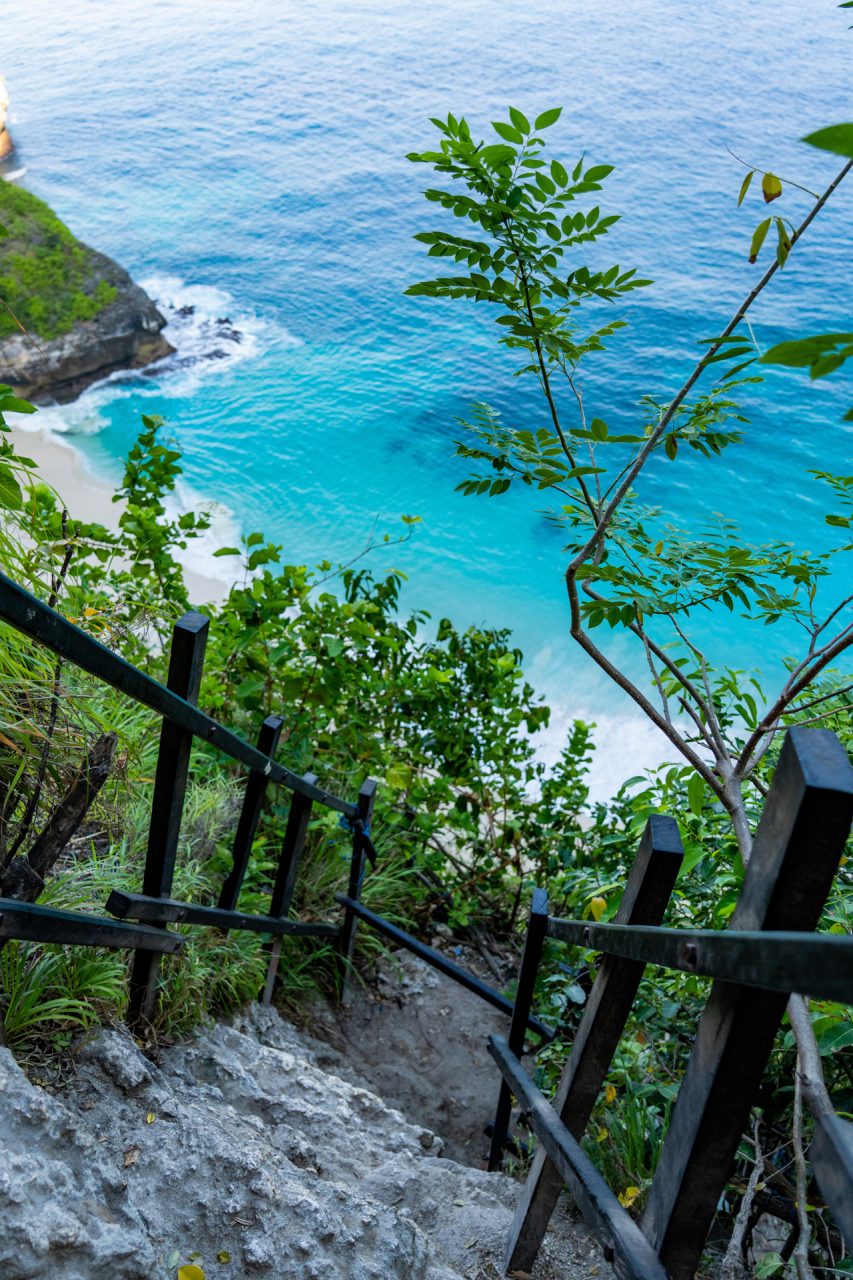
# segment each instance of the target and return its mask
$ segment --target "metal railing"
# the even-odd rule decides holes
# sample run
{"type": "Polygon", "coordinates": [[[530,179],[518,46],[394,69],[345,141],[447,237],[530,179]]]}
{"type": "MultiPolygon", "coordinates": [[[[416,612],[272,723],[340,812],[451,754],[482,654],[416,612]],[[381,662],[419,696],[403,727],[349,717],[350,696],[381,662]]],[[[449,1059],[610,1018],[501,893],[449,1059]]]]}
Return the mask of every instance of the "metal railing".
{"type": "MultiPolygon", "coordinates": [[[[507,1039],[490,1037],[489,1049],[502,1074],[488,1167],[498,1169],[509,1140],[512,1097],[517,1097],[540,1143],[515,1218],[506,1259],[507,1271],[530,1271],[562,1188],[566,1184],[621,1278],[632,1280],[688,1280],[693,1277],[791,991],[853,1003],[853,938],[815,934],[853,820],[853,769],[842,746],[826,729],[793,728],[787,735],[738,900],[727,931],[671,929],[660,926],[682,862],[681,840],[674,819],[654,815],[647,825],[613,924],[550,918],[544,890],[534,891],[514,1001],[362,904],[361,900],[377,784],[366,778],[354,802],[322,789],[313,773],[298,775],[273,759],[284,721],[269,715],[254,747],[197,707],[209,619],[191,611],[173,629],[166,686],[154,680],[0,574],[0,618],[72,664],[154,711],[162,722],[141,893],[113,891],[106,902],[107,918],[0,897],[0,938],[133,950],[128,1021],[138,1027],[150,1022],[156,1009],[159,955],[180,951],[184,937],[168,930],[170,924],[257,932],[267,937],[268,967],[262,1000],[271,1001],[284,935],[332,939],[344,974],[349,970],[359,921],[413,953],[511,1018],[507,1039]],[[647,963],[714,978],[677,1099],[641,1224],[635,1222],[585,1154],[580,1143],[620,1041],[647,963]],[[249,771],[232,847],[232,863],[215,906],[175,900],[171,895],[193,740],[205,741],[249,771]],[[549,1103],[520,1063],[529,1030],[548,1041],[554,1032],[531,1013],[536,980],[546,938],[601,953],[600,965],[556,1093],[549,1103]],[[344,913],[339,923],[288,918],[314,804],[341,813],[353,836],[347,892],[336,898],[344,913]],[[292,792],[267,915],[248,915],[238,910],[240,892],[269,783],[292,792]]],[[[818,1117],[810,1157],[823,1194],[847,1240],[853,1240],[853,1125],[831,1114],[818,1117]]]]}

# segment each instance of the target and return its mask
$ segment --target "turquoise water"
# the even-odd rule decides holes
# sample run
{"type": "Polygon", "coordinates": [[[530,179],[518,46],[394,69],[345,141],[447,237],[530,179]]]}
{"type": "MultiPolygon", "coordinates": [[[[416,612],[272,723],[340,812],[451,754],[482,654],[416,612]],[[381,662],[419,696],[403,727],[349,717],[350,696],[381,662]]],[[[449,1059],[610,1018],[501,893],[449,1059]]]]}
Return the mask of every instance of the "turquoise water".
{"type": "MultiPolygon", "coordinates": [[[[560,708],[557,734],[571,712],[595,716],[619,760],[647,758],[658,749],[622,697],[567,647],[560,538],[544,525],[527,493],[489,502],[461,498],[453,487],[467,472],[452,456],[455,417],[477,398],[536,421],[541,411],[520,389],[483,308],[451,307],[403,297],[404,287],[430,270],[411,234],[441,221],[419,194],[427,175],[404,160],[405,152],[431,144],[428,116],[454,111],[483,124],[511,103],[530,113],[561,103],[565,114],[552,133],[557,154],[616,164],[602,204],[625,216],[608,241],[614,258],[655,279],[655,287],[621,309],[632,327],[587,377],[587,406],[614,425],[636,422],[639,395],[667,393],[689,369],[699,339],[717,332],[756,276],[745,251],[760,205],[737,211],[735,197],[743,173],[725,147],[816,189],[828,182],[835,160],[796,143],[798,135],[849,115],[851,32],[831,0],[720,1],[698,6],[667,0],[588,0],[533,6],[472,0],[283,3],[224,0],[76,0],[5,0],[0,28],[0,66],[12,95],[19,181],[48,200],[82,238],[116,257],[168,307],[179,355],[154,376],[117,379],[42,419],[70,433],[96,469],[114,477],[142,411],[163,413],[184,450],[190,491],[225,505],[221,529],[263,527],[295,561],[352,557],[376,531],[396,531],[401,512],[424,518],[410,544],[371,556],[375,568],[397,565],[410,574],[409,601],[462,621],[512,625],[537,681],[560,708]],[[239,343],[217,321],[227,318],[242,337],[239,343]]],[[[807,467],[849,470],[851,427],[840,422],[851,390],[835,379],[810,389],[796,376],[775,372],[749,402],[752,423],[745,446],[715,462],[658,463],[644,492],[677,518],[697,521],[716,510],[738,515],[750,539],[784,536],[814,547],[826,534],[807,467]]],[[[762,346],[795,329],[850,327],[848,275],[851,190],[842,191],[751,319],[762,346]]],[[[716,657],[773,671],[791,637],[716,619],[708,622],[716,657]]],[[[783,211],[795,218],[807,199],[793,195],[783,211]]]]}

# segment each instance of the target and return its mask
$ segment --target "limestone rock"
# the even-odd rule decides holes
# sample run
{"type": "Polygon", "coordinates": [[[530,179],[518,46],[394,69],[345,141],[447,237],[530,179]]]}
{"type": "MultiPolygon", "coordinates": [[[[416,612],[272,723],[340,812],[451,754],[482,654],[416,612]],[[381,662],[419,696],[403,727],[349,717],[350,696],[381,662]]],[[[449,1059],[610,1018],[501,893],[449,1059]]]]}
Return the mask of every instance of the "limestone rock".
{"type": "MultiPolygon", "coordinates": [[[[29,1083],[7,1050],[0,1050],[0,1211],[5,1228],[0,1239],[0,1280],[163,1280],[195,1254],[210,1280],[253,1276],[313,1280],[471,1280],[499,1262],[519,1184],[439,1157],[441,1140],[387,1106],[374,1094],[324,1071],[295,1031],[270,1009],[257,1009],[164,1051],[158,1066],[144,1058],[126,1031],[100,1031],[79,1050],[76,1082],[57,1097],[29,1083]]],[[[572,1228],[553,1238],[534,1277],[595,1275],[589,1240],[572,1228]]]]}

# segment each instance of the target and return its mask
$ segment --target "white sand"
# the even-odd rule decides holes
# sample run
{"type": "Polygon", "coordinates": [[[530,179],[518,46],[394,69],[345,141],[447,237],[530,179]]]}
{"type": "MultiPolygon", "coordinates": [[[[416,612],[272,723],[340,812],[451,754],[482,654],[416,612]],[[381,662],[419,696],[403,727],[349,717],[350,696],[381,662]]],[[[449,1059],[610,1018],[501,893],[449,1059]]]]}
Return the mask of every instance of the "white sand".
{"type": "MultiPolygon", "coordinates": [[[[41,479],[56,490],[68,507],[70,514],[77,518],[99,523],[111,529],[117,529],[122,504],[112,502],[113,490],[107,482],[95,474],[82,454],[62,436],[42,431],[17,429],[12,427],[11,442],[20,454],[35,461],[41,479]]],[[[185,567],[184,574],[191,602],[196,605],[221,601],[227,595],[230,583],[225,580],[203,575],[185,567]]]]}

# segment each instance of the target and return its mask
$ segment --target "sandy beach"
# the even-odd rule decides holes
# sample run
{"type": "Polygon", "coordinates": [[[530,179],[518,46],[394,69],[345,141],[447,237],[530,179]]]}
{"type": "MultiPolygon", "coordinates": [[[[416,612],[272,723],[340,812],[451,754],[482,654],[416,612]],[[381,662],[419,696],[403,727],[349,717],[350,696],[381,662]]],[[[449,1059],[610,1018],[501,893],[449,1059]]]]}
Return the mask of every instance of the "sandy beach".
{"type": "MultiPolygon", "coordinates": [[[[73,516],[102,524],[109,528],[116,529],[122,505],[112,501],[113,491],[106,481],[93,472],[82,453],[63,437],[49,432],[22,429],[13,427],[10,438],[16,450],[36,463],[40,477],[60,494],[73,516]]],[[[192,605],[223,601],[231,585],[224,579],[206,576],[185,566],[184,574],[192,605]]]]}

